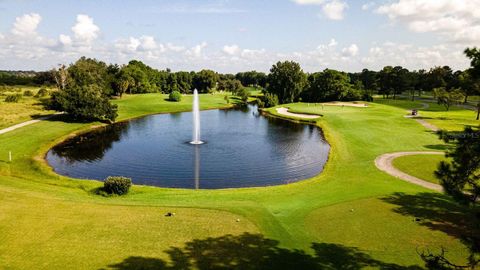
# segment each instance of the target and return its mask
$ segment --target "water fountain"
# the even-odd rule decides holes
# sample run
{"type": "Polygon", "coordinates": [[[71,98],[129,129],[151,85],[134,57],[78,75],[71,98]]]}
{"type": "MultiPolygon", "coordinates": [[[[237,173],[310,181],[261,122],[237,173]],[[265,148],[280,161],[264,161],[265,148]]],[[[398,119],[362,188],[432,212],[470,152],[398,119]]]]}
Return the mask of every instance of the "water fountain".
{"type": "Polygon", "coordinates": [[[199,102],[198,92],[196,88],[194,91],[193,104],[193,132],[192,141],[189,143],[196,145],[202,144],[205,143],[200,140],[200,121],[199,102]]]}

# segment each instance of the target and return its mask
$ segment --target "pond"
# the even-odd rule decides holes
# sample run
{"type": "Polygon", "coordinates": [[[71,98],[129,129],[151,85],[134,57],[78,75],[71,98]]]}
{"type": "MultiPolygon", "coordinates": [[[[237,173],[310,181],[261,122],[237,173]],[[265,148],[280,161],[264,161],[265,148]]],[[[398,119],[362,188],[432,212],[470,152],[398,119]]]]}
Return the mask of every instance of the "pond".
{"type": "Polygon", "coordinates": [[[254,187],[286,184],[315,176],[321,172],[328,158],[329,146],[324,139],[321,129],[315,126],[295,123],[289,121],[262,116],[255,106],[250,105],[242,109],[201,111],[201,139],[206,143],[201,145],[192,145],[188,143],[192,136],[192,116],[191,112],[152,115],[110,125],[70,139],[52,148],[47,154],[46,158],[48,162],[58,174],[76,178],[102,180],[109,176],[123,176],[132,178],[134,184],[149,185],[162,187],[214,189],[225,188],[254,187]]]}

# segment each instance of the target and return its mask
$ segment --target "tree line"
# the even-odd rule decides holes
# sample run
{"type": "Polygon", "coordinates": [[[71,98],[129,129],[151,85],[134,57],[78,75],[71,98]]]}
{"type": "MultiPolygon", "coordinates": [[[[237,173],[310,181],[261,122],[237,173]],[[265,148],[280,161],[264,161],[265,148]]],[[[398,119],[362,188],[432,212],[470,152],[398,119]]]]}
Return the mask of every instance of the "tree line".
{"type": "Polygon", "coordinates": [[[318,102],[339,100],[343,101],[362,100],[371,100],[374,94],[379,94],[387,98],[396,98],[402,94],[406,94],[413,100],[424,92],[432,92],[439,98],[446,94],[456,93],[459,98],[455,99],[460,102],[467,103],[470,96],[479,94],[480,90],[479,81],[472,68],[461,71],[454,71],[448,66],[434,67],[429,70],[418,70],[411,71],[400,66],[387,66],[379,71],[365,69],[357,73],[348,73],[330,69],[319,72],[309,73],[304,73],[299,64],[291,61],[279,62],[273,66],[267,78],[266,90],[272,94],[277,95],[280,103],[288,103],[297,101],[318,102]]]}
{"type": "MultiPolygon", "coordinates": [[[[183,94],[191,93],[196,88],[201,94],[216,91],[227,91],[239,96],[246,102],[248,93],[243,86],[252,86],[262,88],[265,95],[258,105],[269,107],[279,104],[301,101],[310,102],[372,100],[375,93],[394,99],[405,93],[414,99],[424,92],[433,92],[439,103],[445,104],[447,111],[451,104],[458,102],[467,102],[470,96],[480,94],[480,76],[474,67],[478,51],[475,47],[465,51],[465,55],[472,60],[472,67],[462,71],[454,71],[448,66],[434,67],[429,70],[412,71],[400,66],[387,66],[377,72],[366,69],[356,73],[350,73],[329,69],[318,72],[308,73],[304,72],[299,63],[291,61],[279,62],[272,66],[268,74],[255,71],[242,72],[235,74],[221,74],[214,71],[205,69],[198,72],[188,71],[173,72],[169,69],[157,70],[138,60],[132,60],[127,65],[107,64],[96,59],[82,57],[74,63],[67,66],[62,65],[50,72],[28,73],[29,75],[18,73],[0,73],[0,85],[3,77],[11,81],[13,76],[20,82],[20,78],[29,78],[39,84],[56,84],[59,91],[52,96],[53,107],[66,111],[77,117],[114,120],[116,115],[113,105],[97,105],[107,103],[111,96],[120,97],[124,94],[155,93],[166,93],[179,92],[183,94]],[[79,109],[79,99],[93,99],[84,101],[85,105],[89,104],[90,109],[79,109]]],[[[480,103],[478,107],[480,115],[480,103]]]]}

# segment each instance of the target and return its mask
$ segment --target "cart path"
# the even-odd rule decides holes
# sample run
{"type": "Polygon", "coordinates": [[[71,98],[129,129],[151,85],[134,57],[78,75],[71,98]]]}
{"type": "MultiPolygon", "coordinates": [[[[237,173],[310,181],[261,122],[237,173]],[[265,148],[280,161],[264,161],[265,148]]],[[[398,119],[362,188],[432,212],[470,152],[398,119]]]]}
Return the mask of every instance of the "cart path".
{"type": "Polygon", "coordinates": [[[3,129],[0,129],[0,134],[2,134],[7,133],[20,128],[45,120],[47,120],[57,115],[62,114],[63,113],[55,113],[55,114],[43,116],[33,120],[31,120],[14,125],[3,129]]]}
{"type": "Polygon", "coordinates": [[[416,151],[414,152],[400,152],[383,154],[375,159],[375,164],[378,169],[385,172],[390,175],[405,181],[430,189],[435,191],[442,192],[443,190],[442,186],[440,185],[423,180],[405,173],[397,169],[393,165],[393,160],[399,157],[411,155],[443,155],[443,152],[434,152],[416,151]]]}

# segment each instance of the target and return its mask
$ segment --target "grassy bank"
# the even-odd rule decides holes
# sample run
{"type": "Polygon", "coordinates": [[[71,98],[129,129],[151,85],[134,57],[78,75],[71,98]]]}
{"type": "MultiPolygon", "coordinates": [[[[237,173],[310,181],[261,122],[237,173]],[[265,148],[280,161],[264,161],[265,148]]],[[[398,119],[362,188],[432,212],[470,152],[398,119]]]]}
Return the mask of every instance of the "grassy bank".
{"type": "MultiPolygon", "coordinates": [[[[327,139],[332,147],[328,162],[323,173],[317,177],[296,183],[275,187],[217,190],[189,190],[134,186],[128,196],[106,198],[94,194],[93,190],[100,186],[101,182],[70,179],[55,175],[41,159],[41,155],[52,145],[68,135],[99,124],[71,123],[53,120],[41,122],[0,136],[0,263],[12,269],[35,268],[53,269],[73,265],[86,269],[101,268],[127,269],[128,265],[156,266],[159,270],[167,264],[179,265],[182,259],[198,264],[202,257],[206,266],[225,265],[226,260],[242,262],[259,254],[265,254],[262,260],[249,260],[250,264],[287,260],[291,262],[312,263],[335,269],[336,265],[344,265],[354,269],[365,267],[397,267],[422,265],[416,250],[428,247],[432,249],[442,246],[447,247],[449,256],[460,263],[466,258],[466,248],[459,238],[466,226],[452,226],[460,218],[465,218],[470,212],[453,203],[445,196],[396,179],[376,169],[373,160],[385,152],[428,150],[444,145],[436,136],[411,119],[404,118],[405,108],[385,104],[373,103],[369,108],[361,108],[326,106],[322,108],[299,103],[287,105],[293,112],[323,114],[317,124],[323,128],[327,139]],[[14,154],[14,162],[8,163],[6,154],[10,149],[14,154]],[[178,213],[173,219],[164,217],[166,210],[178,213]],[[264,236],[253,235],[246,233],[259,233],[264,236]]],[[[189,110],[191,105],[191,97],[187,96],[179,103],[168,102],[162,94],[126,96],[114,102],[119,105],[121,120],[147,114],[189,110]]],[[[228,106],[221,95],[201,95],[202,109],[228,106]]],[[[288,268],[286,262],[275,269],[288,268]]],[[[267,109],[274,115],[275,109],[267,109]]]]}

